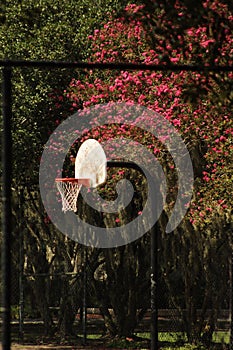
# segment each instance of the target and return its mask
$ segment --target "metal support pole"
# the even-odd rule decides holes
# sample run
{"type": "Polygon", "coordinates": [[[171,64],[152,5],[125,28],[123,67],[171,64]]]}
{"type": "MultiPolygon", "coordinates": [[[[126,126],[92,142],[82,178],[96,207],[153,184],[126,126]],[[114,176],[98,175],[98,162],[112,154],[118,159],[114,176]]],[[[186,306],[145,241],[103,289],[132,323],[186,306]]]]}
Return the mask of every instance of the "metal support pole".
{"type": "Polygon", "coordinates": [[[230,241],[231,255],[229,260],[230,260],[229,268],[230,272],[229,274],[230,276],[230,311],[229,309],[230,317],[230,345],[229,349],[232,350],[233,350],[233,243],[232,234],[233,232],[231,232],[230,241]]]}
{"type": "MultiPolygon", "coordinates": [[[[158,233],[157,224],[155,224],[151,230],[151,250],[150,255],[151,263],[151,295],[150,293],[151,300],[151,350],[158,350],[158,233]]],[[[145,178],[146,176],[150,177],[149,173],[145,174],[142,170],[136,163],[123,161],[108,161],[107,164],[108,167],[124,167],[128,169],[133,169],[139,171],[145,178]]],[[[156,201],[160,195],[159,190],[155,182],[153,190],[154,192],[153,197],[156,201]]],[[[155,207],[150,209],[153,216],[156,211],[156,203],[154,203],[155,207]]],[[[153,180],[151,178],[151,183],[153,180]]]]}
{"type": "Polygon", "coordinates": [[[11,96],[12,92],[11,85],[11,76],[12,72],[10,67],[3,69],[3,84],[2,88],[3,108],[3,122],[2,145],[2,350],[10,350],[11,346],[11,189],[12,167],[12,150],[11,127],[11,115],[12,117],[11,96]]]}
{"type": "Polygon", "coordinates": [[[158,250],[158,233],[156,228],[156,224],[155,224],[151,231],[151,350],[157,350],[158,348],[158,305],[157,298],[158,278],[158,256],[157,258],[158,250]]]}
{"type": "Polygon", "coordinates": [[[20,249],[19,256],[19,307],[19,337],[22,342],[24,335],[24,234],[22,226],[23,212],[23,189],[22,187],[19,193],[19,207],[20,211],[19,226],[19,241],[20,239],[19,246],[19,251],[20,249]]]}
{"type": "Polygon", "coordinates": [[[83,308],[82,312],[83,312],[82,316],[83,334],[83,345],[86,345],[87,337],[87,304],[86,300],[87,288],[87,248],[88,247],[84,246],[84,266],[83,285],[83,308]]]}

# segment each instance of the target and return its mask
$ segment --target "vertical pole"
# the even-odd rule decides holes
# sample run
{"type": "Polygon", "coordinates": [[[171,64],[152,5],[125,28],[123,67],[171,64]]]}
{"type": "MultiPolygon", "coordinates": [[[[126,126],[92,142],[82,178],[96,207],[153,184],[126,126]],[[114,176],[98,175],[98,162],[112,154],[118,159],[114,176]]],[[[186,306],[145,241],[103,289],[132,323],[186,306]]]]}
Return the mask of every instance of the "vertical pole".
{"type": "Polygon", "coordinates": [[[158,257],[157,258],[158,248],[158,236],[157,238],[158,233],[156,228],[156,224],[152,227],[151,234],[151,350],[157,350],[158,348],[158,305],[157,298],[158,276],[158,265],[157,261],[158,257]]]}
{"type": "Polygon", "coordinates": [[[84,267],[83,284],[83,314],[82,318],[83,326],[83,345],[86,345],[87,333],[86,324],[87,326],[87,305],[86,301],[87,285],[87,248],[88,247],[84,246],[84,267]]]}
{"type": "Polygon", "coordinates": [[[229,349],[232,350],[233,350],[233,244],[232,233],[231,231],[230,241],[231,255],[229,260],[230,260],[229,268],[230,272],[230,309],[230,345],[229,349]]]}
{"type": "MultiPolygon", "coordinates": [[[[151,350],[159,350],[158,339],[158,233],[159,235],[158,223],[156,222],[152,228],[151,233],[151,350]]],[[[153,185],[153,201],[151,211],[152,211],[152,215],[156,215],[157,207],[157,203],[161,195],[160,191],[155,180],[151,177],[150,181],[153,185]]]]}
{"type": "Polygon", "coordinates": [[[19,283],[19,332],[19,336],[20,340],[23,340],[24,332],[23,325],[24,327],[24,284],[23,286],[24,278],[24,241],[22,225],[23,213],[23,189],[21,188],[19,195],[20,218],[19,219],[19,241],[20,239],[19,246],[20,251],[19,254],[19,283]]]}
{"type": "Polygon", "coordinates": [[[2,88],[3,108],[3,122],[2,145],[2,350],[10,350],[11,346],[11,272],[11,190],[12,164],[12,151],[11,128],[11,114],[12,116],[11,97],[12,92],[11,85],[11,76],[12,72],[11,68],[3,68],[3,84],[2,88]]]}
{"type": "MultiPolygon", "coordinates": [[[[151,268],[150,266],[151,288],[151,296],[150,294],[151,302],[151,350],[158,350],[158,234],[159,230],[157,228],[157,223],[151,230],[151,247],[150,256],[151,262],[150,260],[151,268]]],[[[153,202],[151,210],[151,215],[155,215],[157,209],[156,206],[156,201],[161,195],[158,187],[156,183],[150,175],[150,173],[145,174],[145,169],[143,170],[136,164],[131,162],[117,161],[110,161],[106,163],[108,167],[125,167],[128,169],[134,169],[140,172],[147,178],[150,179],[150,183],[153,183],[153,192],[154,190],[153,198],[153,202]]]]}

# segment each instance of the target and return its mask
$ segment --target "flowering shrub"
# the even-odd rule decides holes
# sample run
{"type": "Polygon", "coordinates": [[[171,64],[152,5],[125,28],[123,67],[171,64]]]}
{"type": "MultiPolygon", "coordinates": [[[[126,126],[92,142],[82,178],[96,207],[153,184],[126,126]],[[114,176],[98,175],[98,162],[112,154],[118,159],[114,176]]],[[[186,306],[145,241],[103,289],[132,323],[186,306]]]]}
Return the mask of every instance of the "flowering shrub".
{"type": "MultiPolygon", "coordinates": [[[[178,72],[122,71],[110,71],[100,74],[89,72],[81,79],[73,79],[64,96],[70,102],[70,111],[74,111],[80,108],[88,108],[96,104],[105,103],[109,101],[122,101],[133,102],[147,107],[161,114],[178,129],[190,150],[199,177],[196,181],[196,191],[190,212],[190,220],[192,224],[201,225],[211,222],[211,217],[220,212],[225,215],[230,216],[230,188],[231,176],[230,161],[232,157],[232,120],[228,106],[229,102],[227,98],[220,103],[215,96],[221,95],[221,88],[224,83],[228,83],[232,77],[231,73],[216,76],[182,71],[178,72]],[[200,170],[200,163],[205,164],[204,168],[200,170]]],[[[146,18],[151,18],[151,15],[143,13],[143,6],[133,4],[126,6],[126,16],[118,19],[111,20],[103,25],[101,29],[96,30],[88,37],[92,42],[92,54],[89,61],[100,62],[140,62],[150,64],[166,63],[164,59],[164,54],[173,63],[198,63],[200,60],[206,64],[213,62],[230,64],[232,36],[229,27],[223,28],[225,41],[215,51],[219,34],[214,29],[214,14],[223,19],[232,17],[226,5],[222,6],[218,3],[207,1],[203,3],[203,8],[209,16],[209,20],[205,26],[199,25],[187,28],[178,43],[163,37],[156,41],[156,47],[151,47],[150,37],[152,33],[148,33],[143,25],[146,18]]],[[[117,131],[115,127],[107,130],[95,130],[95,135],[99,140],[113,137],[117,131]]],[[[152,143],[147,145],[149,149],[157,150],[155,140],[151,139],[152,143]]],[[[182,16],[181,6],[177,2],[176,6],[180,11],[178,15],[182,16]]],[[[171,29],[176,29],[177,24],[168,23],[171,29]]],[[[159,19],[164,22],[163,13],[159,13],[159,19]]],[[[125,126],[121,124],[121,133],[125,126]]],[[[132,135],[132,130],[127,132],[132,135]]]]}
{"type": "MultiPolygon", "coordinates": [[[[233,129],[230,104],[232,96],[230,97],[232,73],[213,73],[178,71],[106,71],[102,72],[88,71],[74,77],[61,99],[69,105],[69,114],[81,109],[86,109],[99,104],[125,101],[130,104],[136,103],[154,111],[166,118],[181,134],[189,150],[193,163],[195,179],[193,200],[188,215],[174,234],[169,244],[162,247],[165,258],[164,271],[170,273],[169,267],[180,264],[185,272],[184,277],[186,307],[191,309],[193,306],[190,291],[196,292],[198,306],[200,292],[196,282],[202,274],[206,284],[206,302],[219,303],[210,284],[209,270],[202,267],[207,258],[212,260],[212,252],[216,249],[214,240],[205,239],[208,229],[216,236],[219,229],[224,240],[223,226],[232,221],[232,167],[233,145],[232,141],[233,129]],[[191,244],[193,248],[192,252],[186,250],[191,244]],[[181,247],[178,254],[177,247],[181,247]],[[181,248],[184,253],[181,257],[181,248]]],[[[232,19],[232,15],[227,5],[223,2],[206,0],[199,4],[202,18],[198,21],[194,18],[188,7],[183,5],[177,0],[171,10],[171,16],[160,6],[156,7],[154,13],[146,11],[147,6],[131,4],[125,8],[125,15],[120,18],[107,21],[101,29],[97,29],[88,38],[92,43],[92,53],[89,58],[89,62],[131,62],[151,64],[200,64],[204,65],[217,64],[232,64],[232,35],[229,24],[232,19]]],[[[173,162],[160,142],[154,137],[140,130],[133,125],[129,126],[124,123],[124,119],[119,115],[118,120],[107,126],[98,127],[94,124],[91,132],[83,136],[83,140],[90,137],[96,138],[101,142],[120,135],[143,144],[158,158],[166,174],[169,187],[168,191],[166,211],[171,213],[177,194],[177,176],[173,162]]],[[[198,327],[200,336],[203,327],[197,319],[191,319],[188,324],[196,325],[192,331],[194,335],[198,327]]],[[[120,215],[114,217],[114,224],[119,226],[124,218],[120,215]]],[[[126,175],[121,171],[112,177],[112,181],[120,179],[126,175]]],[[[141,207],[135,207],[130,215],[140,215],[141,207]]],[[[189,340],[196,341],[189,333],[189,340]]],[[[140,124],[140,115],[136,121],[140,124]]],[[[146,120],[150,127],[151,120],[146,120]]],[[[224,284],[219,286],[220,291],[224,284]]]]}

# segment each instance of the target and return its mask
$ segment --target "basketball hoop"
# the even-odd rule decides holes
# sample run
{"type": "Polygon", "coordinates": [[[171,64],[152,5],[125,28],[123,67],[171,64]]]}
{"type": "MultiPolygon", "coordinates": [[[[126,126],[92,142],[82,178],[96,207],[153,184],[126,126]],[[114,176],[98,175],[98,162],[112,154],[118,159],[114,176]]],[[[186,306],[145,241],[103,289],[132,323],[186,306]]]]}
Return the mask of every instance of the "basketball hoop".
{"type": "Polygon", "coordinates": [[[69,211],[77,212],[77,201],[78,195],[81,189],[82,185],[89,187],[95,188],[100,185],[106,181],[107,173],[107,161],[105,153],[98,141],[94,139],[88,139],[81,145],[77,154],[75,161],[75,178],[57,178],[55,179],[57,187],[61,195],[62,201],[62,209],[64,212],[69,211]]]}
{"type": "Polygon", "coordinates": [[[88,179],[67,178],[56,178],[55,181],[58,189],[61,195],[62,201],[62,211],[66,212],[67,211],[72,211],[76,212],[77,210],[77,198],[81,189],[82,185],[87,186],[85,187],[90,187],[90,180],[88,179]]]}

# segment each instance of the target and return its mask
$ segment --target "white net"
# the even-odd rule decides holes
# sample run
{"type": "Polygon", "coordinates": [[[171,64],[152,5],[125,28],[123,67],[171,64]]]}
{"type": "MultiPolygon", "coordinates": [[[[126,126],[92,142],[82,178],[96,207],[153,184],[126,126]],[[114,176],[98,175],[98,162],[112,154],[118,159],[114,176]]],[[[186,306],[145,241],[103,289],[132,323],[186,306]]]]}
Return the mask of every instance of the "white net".
{"type": "Polygon", "coordinates": [[[82,186],[80,183],[71,181],[56,181],[57,187],[61,195],[62,201],[62,211],[66,212],[67,211],[72,211],[76,212],[77,210],[77,198],[82,186]]]}

